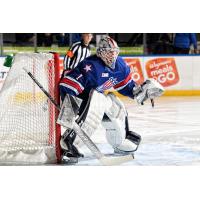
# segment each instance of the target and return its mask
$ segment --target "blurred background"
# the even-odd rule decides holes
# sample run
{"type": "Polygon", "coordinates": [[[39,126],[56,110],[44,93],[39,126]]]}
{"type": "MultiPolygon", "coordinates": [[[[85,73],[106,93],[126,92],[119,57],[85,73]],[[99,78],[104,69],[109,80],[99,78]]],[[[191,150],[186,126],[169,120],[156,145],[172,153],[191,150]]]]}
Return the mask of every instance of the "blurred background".
{"type": "MultiPolygon", "coordinates": [[[[0,33],[0,55],[3,56],[13,53],[22,52],[43,52],[56,51],[61,55],[65,55],[69,47],[76,41],[80,41],[81,37],[81,33],[0,33]]],[[[92,52],[94,54],[96,45],[101,36],[106,34],[114,38],[117,42],[120,47],[120,55],[146,55],[169,54],[174,54],[174,40],[177,33],[94,33],[93,36],[94,36],[90,45],[92,52]]],[[[199,53],[200,37],[200,33],[196,33],[197,46],[197,50],[195,53],[192,45],[189,54],[199,53]]]]}

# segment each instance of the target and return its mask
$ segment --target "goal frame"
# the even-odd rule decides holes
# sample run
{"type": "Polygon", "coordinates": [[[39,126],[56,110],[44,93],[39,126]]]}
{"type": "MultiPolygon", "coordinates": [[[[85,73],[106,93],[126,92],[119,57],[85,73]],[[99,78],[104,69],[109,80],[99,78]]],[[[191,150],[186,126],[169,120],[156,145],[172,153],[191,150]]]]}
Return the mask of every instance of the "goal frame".
{"type": "Polygon", "coordinates": [[[61,163],[61,149],[60,145],[61,133],[61,126],[56,123],[59,113],[53,104],[42,96],[38,96],[38,87],[26,74],[21,71],[24,67],[31,68],[33,73],[37,73],[39,78],[45,82],[46,86],[58,105],[60,105],[60,101],[59,84],[61,72],[59,54],[54,52],[47,53],[19,53],[13,60],[13,69],[11,68],[7,76],[8,80],[4,82],[4,84],[0,91],[1,95],[2,104],[0,124],[0,140],[0,165],[29,165],[52,164],[61,163]],[[28,98],[31,102],[29,110],[29,103],[22,103],[28,98]],[[29,115],[30,117],[30,128],[26,128],[27,122],[29,122],[29,115]],[[15,80],[19,79],[16,88],[15,86],[15,80]],[[39,129],[38,136],[34,133],[39,129]],[[17,119],[16,130],[15,129],[15,122],[17,119]],[[16,112],[15,111],[15,104],[17,105],[16,112]],[[21,58],[23,62],[19,62],[21,58]],[[22,113],[20,108],[22,105],[22,113]],[[49,113],[43,115],[44,112],[49,113]],[[18,114],[19,118],[15,118],[18,114]],[[35,106],[38,106],[35,111],[35,106]],[[23,135],[20,137],[20,132],[23,135]],[[29,88],[31,84],[33,87],[29,88]],[[30,98],[29,93],[32,94],[30,98]],[[40,115],[41,117],[41,124],[40,121],[40,115]],[[36,110],[36,116],[34,114],[36,110]],[[20,128],[24,126],[24,129],[20,128]],[[9,74],[11,72],[10,77],[9,74]]]}

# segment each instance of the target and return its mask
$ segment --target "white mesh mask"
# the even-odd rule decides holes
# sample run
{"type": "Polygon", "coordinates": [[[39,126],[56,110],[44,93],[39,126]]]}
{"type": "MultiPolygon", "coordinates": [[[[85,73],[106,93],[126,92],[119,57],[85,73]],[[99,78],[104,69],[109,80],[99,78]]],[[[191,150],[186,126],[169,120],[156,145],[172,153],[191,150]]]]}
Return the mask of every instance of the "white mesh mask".
{"type": "Polygon", "coordinates": [[[113,39],[108,36],[103,36],[100,41],[97,48],[97,52],[96,53],[98,57],[100,57],[107,66],[112,68],[113,70],[115,67],[115,63],[119,53],[119,48],[117,44],[113,39]]]}

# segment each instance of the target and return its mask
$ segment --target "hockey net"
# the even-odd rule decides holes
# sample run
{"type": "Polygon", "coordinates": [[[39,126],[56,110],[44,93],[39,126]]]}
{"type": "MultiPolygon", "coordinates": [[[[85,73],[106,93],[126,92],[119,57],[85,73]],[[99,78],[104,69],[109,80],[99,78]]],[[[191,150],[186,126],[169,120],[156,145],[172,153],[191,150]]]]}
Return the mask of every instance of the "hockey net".
{"type": "Polygon", "coordinates": [[[39,88],[23,69],[24,68],[33,74],[36,78],[57,102],[59,103],[58,83],[60,74],[59,67],[59,54],[43,53],[19,53],[14,57],[14,61],[3,86],[0,92],[0,164],[32,164],[55,163],[59,162],[60,158],[60,147],[59,143],[60,137],[60,127],[56,123],[58,112],[55,107],[47,98],[39,88]]]}

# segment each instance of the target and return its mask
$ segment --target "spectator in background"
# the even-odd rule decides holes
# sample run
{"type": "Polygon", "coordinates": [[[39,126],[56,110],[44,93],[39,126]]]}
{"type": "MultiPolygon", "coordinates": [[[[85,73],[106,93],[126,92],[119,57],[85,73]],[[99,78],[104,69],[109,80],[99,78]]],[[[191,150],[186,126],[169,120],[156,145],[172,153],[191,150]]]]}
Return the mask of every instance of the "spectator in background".
{"type": "Polygon", "coordinates": [[[94,36],[90,33],[84,33],[80,35],[82,36],[82,37],[81,41],[73,43],[69,50],[67,52],[64,58],[64,67],[66,70],[70,70],[75,68],[78,64],[80,62],[87,57],[91,55],[90,47],[89,45],[93,37],[94,36]]]}
{"type": "Polygon", "coordinates": [[[37,36],[37,40],[38,46],[43,46],[47,47],[52,45],[53,43],[53,34],[51,33],[38,33],[37,36]]]}
{"type": "Polygon", "coordinates": [[[58,46],[61,47],[68,46],[69,44],[69,34],[67,33],[56,33],[55,36],[58,42],[58,46]]]}
{"type": "Polygon", "coordinates": [[[194,33],[176,33],[174,41],[174,53],[177,54],[189,54],[191,45],[193,45],[194,49],[194,53],[197,53],[197,41],[196,34],[194,33]]]}
{"type": "Polygon", "coordinates": [[[160,33],[149,33],[147,34],[146,35],[147,50],[148,55],[149,54],[154,54],[154,50],[156,45],[156,42],[159,41],[160,35],[160,33]]]}
{"type": "Polygon", "coordinates": [[[16,33],[15,38],[16,36],[16,44],[22,46],[20,45],[25,46],[32,45],[34,41],[34,34],[32,33],[16,33]]]}
{"type": "Polygon", "coordinates": [[[173,45],[170,37],[169,34],[165,33],[151,33],[147,34],[147,50],[148,54],[172,54],[173,52],[173,45]]]}
{"type": "Polygon", "coordinates": [[[74,43],[80,41],[82,38],[82,34],[78,33],[72,33],[72,43],[74,43]]]}
{"type": "Polygon", "coordinates": [[[169,34],[165,33],[161,33],[163,34],[160,34],[159,40],[156,43],[154,48],[154,52],[152,53],[157,54],[173,54],[173,44],[170,38],[169,34]]]}

